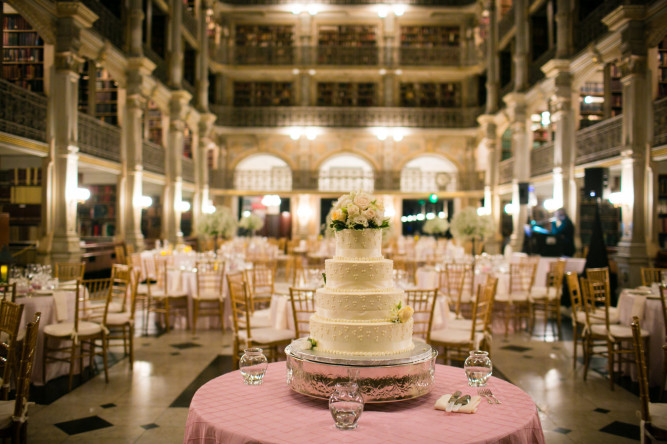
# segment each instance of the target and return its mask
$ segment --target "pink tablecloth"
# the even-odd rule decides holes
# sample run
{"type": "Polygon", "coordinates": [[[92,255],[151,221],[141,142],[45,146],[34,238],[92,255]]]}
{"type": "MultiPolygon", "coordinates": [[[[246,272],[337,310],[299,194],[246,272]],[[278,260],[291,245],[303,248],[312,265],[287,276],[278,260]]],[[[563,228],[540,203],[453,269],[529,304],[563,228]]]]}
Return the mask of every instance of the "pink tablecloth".
{"type": "Polygon", "coordinates": [[[544,443],[543,433],[535,404],[527,394],[515,386],[493,377],[488,385],[504,404],[490,405],[483,401],[475,415],[447,413],[432,408],[441,395],[459,390],[474,395],[474,390],[468,386],[462,369],[440,365],[436,367],[434,389],[430,394],[414,400],[395,403],[367,405],[355,431],[340,431],[335,429],[326,401],[314,399],[293,392],[286,384],[285,362],[271,363],[262,386],[245,386],[238,371],[228,373],[209,382],[198,390],[191,403],[186,428],[184,443],[300,443],[308,442],[377,443],[451,442],[461,443],[544,443]]]}

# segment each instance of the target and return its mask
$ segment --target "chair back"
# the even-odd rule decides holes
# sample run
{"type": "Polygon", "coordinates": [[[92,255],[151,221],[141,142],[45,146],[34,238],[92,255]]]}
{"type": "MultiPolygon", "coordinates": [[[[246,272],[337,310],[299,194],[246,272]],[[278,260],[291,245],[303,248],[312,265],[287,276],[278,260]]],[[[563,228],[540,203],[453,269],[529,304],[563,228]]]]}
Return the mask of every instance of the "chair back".
{"type": "Polygon", "coordinates": [[[307,287],[309,288],[314,286],[310,284],[316,284],[321,283],[322,279],[322,275],[325,271],[324,264],[320,265],[309,265],[304,266],[300,267],[297,271],[297,275],[293,286],[298,287],[307,287]]]}
{"type": "Polygon", "coordinates": [[[560,300],[560,296],[562,291],[562,287],[563,275],[558,271],[548,271],[546,275],[546,283],[547,299],[552,300],[560,300]]]}
{"type": "Polygon", "coordinates": [[[475,340],[475,335],[481,324],[485,332],[490,331],[491,319],[498,279],[493,277],[489,276],[484,284],[478,285],[476,298],[472,308],[472,317],[471,340],[475,340]]]}
{"type": "Polygon", "coordinates": [[[462,296],[464,292],[473,293],[473,279],[474,273],[470,264],[462,263],[447,263],[445,266],[445,271],[446,275],[445,282],[447,294],[451,301],[455,303],[455,310],[457,317],[460,313],[462,296]]]}
{"type": "Polygon", "coordinates": [[[586,269],[586,276],[589,281],[595,281],[603,283],[605,288],[606,294],[605,298],[609,298],[610,292],[610,288],[609,267],[603,267],[599,268],[590,268],[586,269]]]}
{"type": "Polygon", "coordinates": [[[110,302],[112,297],[113,285],[112,278],[102,278],[100,279],[90,279],[77,282],[77,292],[75,314],[74,331],[78,332],[79,321],[84,320],[105,325],[110,302]]]}
{"type": "Polygon", "coordinates": [[[591,315],[595,310],[595,303],[591,296],[589,282],[587,278],[581,277],[579,279],[579,287],[581,294],[582,305],[584,309],[585,315],[585,320],[587,328],[590,329],[591,324],[591,315]]]}
{"type": "Polygon", "coordinates": [[[16,296],[16,282],[10,283],[12,284],[7,283],[3,284],[0,284],[0,300],[4,301],[15,302],[16,296]]]}
{"type": "Polygon", "coordinates": [[[81,280],[84,278],[85,266],[84,262],[59,262],[55,264],[54,277],[59,279],[59,281],[81,280]]]}
{"type": "Polygon", "coordinates": [[[117,304],[120,309],[120,312],[126,312],[129,307],[128,299],[131,295],[131,290],[133,278],[133,270],[132,266],[117,264],[112,265],[112,274],[111,303],[117,304]]]}
{"type": "Polygon", "coordinates": [[[576,313],[583,311],[581,291],[577,274],[573,272],[568,272],[565,274],[570,296],[571,305],[573,313],[573,320],[577,319],[576,318],[576,313]]]}
{"type": "Polygon", "coordinates": [[[146,273],[148,277],[147,282],[148,293],[150,297],[152,291],[164,292],[166,294],[173,290],[169,282],[169,266],[171,261],[174,260],[166,256],[157,256],[147,257],[144,261],[146,273]]]}
{"type": "Polygon", "coordinates": [[[247,332],[247,338],[251,338],[250,307],[250,303],[248,295],[248,284],[243,280],[235,277],[231,279],[228,277],[228,282],[230,301],[233,317],[234,333],[237,339],[241,328],[245,328],[247,332]]]}
{"type": "Polygon", "coordinates": [[[128,259],[127,263],[132,266],[134,271],[139,273],[139,282],[143,281],[147,279],[147,275],[145,271],[145,265],[141,253],[133,253],[128,255],[128,259]]]}
{"type": "Polygon", "coordinates": [[[637,316],[634,316],[631,325],[633,342],[633,346],[637,368],[640,397],[640,407],[641,419],[646,422],[651,422],[649,407],[650,400],[646,365],[643,340],[641,336],[641,330],[639,320],[637,316]]]}
{"type": "Polygon", "coordinates": [[[416,283],[416,272],[415,268],[416,266],[416,262],[403,255],[404,256],[394,256],[393,258],[394,270],[399,270],[404,272],[409,283],[416,283]]]}
{"type": "Polygon", "coordinates": [[[21,423],[25,423],[27,416],[29,393],[33,368],[35,354],[41,313],[37,312],[34,316],[33,321],[28,323],[18,364],[18,374],[16,388],[16,398],[14,410],[13,420],[21,423]]]}
{"type": "Polygon", "coordinates": [[[251,269],[246,271],[245,279],[248,284],[248,288],[251,306],[254,312],[255,305],[258,299],[269,300],[274,291],[275,270],[267,267],[263,267],[254,267],[251,269]]]}
{"type": "Polygon", "coordinates": [[[432,326],[433,314],[438,291],[437,289],[417,289],[405,291],[405,304],[414,308],[413,323],[413,335],[421,338],[427,341],[430,339],[430,334],[432,326]]]}
{"type": "Polygon", "coordinates": [[[10,301],[3,300],[0,304],[0,332],[3,333],[0,338],[0,364],[2,367],[2,391],[3,399],[7,399],[9,393],[11,372],[15,367],[16,359],[20,357],[16,349],[17,345],[17,338],[24,305],[16,304],[10,301]]]}
{"type": "Polygon", "coordinates": [[[203,297],[204,295],[211,296],[215,295],[216,299],[222,300],[224,296],[223,290],[224,288],[225,264],[224,262],[216,261],[209,261],[207,262],[197,262],[196,265],[197,271],[196,275],[197,293],[199,297],[203,297]]]}
{"type": "Polygon", "coordinates": [[[120,243],[122,244],[116,244],[114,247],[115,256],[115,260],[117,264],[126,264],[127,262],[127,255],[126,248],[124,243],[120,243]]]}
{"type": "Polygon", "coordinates": [[[310,331],[309,326],[310,316],[315,313],[315,290],[311,289],[298,288],[290,287],[290,300],[292,308],[294,324],[296,334],[296,338],[305,337],[310,331]]]}
{"type": "Polygon", "coordinates": [[[515,263],[510,263],[510,274],[509,295],[511,299],[512,293],[530,293],[534,282],[537,265],[536,263],[526,260],[525,262],[515,263]]]}
{"type": "Polygon", "coordinates": [[[658,268],[642,267],[641,269],[642,281],[642,285],[646,286],[650,286],[654,283],[662,283],[662,274],[667,272],[667,268],[658,268]]]}

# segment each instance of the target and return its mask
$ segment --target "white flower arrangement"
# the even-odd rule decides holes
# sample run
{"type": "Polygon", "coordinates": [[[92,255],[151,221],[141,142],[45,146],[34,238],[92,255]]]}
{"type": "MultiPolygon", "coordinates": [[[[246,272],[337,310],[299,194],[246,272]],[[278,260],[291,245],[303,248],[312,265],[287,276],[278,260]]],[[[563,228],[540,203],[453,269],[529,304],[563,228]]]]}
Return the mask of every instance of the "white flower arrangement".
{"type": "Polygon", "coordinates": [[[436,235],[440,235],[445,234],[449,227],[449,222],[445,218],[435,217],[437,218],[430,219],[425,222],[422,228],[422,231],[427,234],[436,235]]]}
{"type": "Polygon", "coordinates": [[[367,228],[387,228],[389,225],[389,219],[384,219],[384,206],[382,201],[376,199],[366,192],[357,191],[340,197],[334,206],[331,213],[332,221],[330,227],[335,231],[339,231],[345,229],[354,229],[359,230],[367,228]]]}
{"type": "Polygon", "coordinates": [[[215,237],[219,236],[226,239],[233,237],[236,234],[237,224],[230,208],[223,206],[218,206],[213,214],[202,214],[197,225],[197,232],[204,236],[215,237]]]}
{"type": "Polygon", "coordinates": [[[493,235],[495,231],[495,227],[491,216],[486,215],[482,216],[478,215],[476,209],[468,206],[461,211],[456,213],[452,219],[450,226],[450,231],[456,239],[463,241],[474,239],[483,239],[493,235]]]}
{"type": "Polygon", "coordinates": [[[239,227],[251,232],[262,229],[261,228],[265,225],[261,217],[253,213],[250,214],[250,215],[242,217],[239,222],[239,227]]]}

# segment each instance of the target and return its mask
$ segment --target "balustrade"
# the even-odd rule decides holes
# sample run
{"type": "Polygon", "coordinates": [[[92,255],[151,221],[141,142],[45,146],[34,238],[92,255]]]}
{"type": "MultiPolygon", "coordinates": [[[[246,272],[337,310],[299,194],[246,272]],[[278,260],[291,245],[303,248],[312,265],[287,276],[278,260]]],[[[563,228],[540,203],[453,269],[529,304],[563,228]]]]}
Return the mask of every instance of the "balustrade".
{"type": "Polygon", "coordinates": [[[513,174],[513,165],[514,161],[512,157],[504,160],[499,163],[499,184],[506,184],[512,182],[513,174]]]}
{"type": "Polygon", "coordinates": [[[554,161],[554,142],[548,142],[537,148],[531,149],[531,176],[537,176],[550,173],[553,171],[554,161]]]}
{"type": "Polygon", "coordinates": [[[185,157],[182,160],[182,177],[183,181],[187,182],[194,183],[194,163],[192,159],[185,157]]]}
{"type": "Polygon", "coordinates": [[[143,168],[147,171],[159,174],[165,174],[165,151],[162,146],[148,141],[143,141],[142,154],[143,168]]]}
{"type": "Polygon", "coordinates": [[[622,147],[622,114],[578,131],[576,134],[576,143],[577,147],[575,164],[578,165],[609,158],[620,154],[622,147]]]}
{"type": "Polygon", "coordinates": [[[145,56],[153,62],[156,66],[153,72],[153,75],[166,84],[168,77],[167,64],[164,58],[163,58],[149,47],[144,46],[143,50],[145,56]]]}
{"type": "Polygon", "coordinates": [[[87,154],[96,157],[116,162],[120,162],[120,154],[121,132],[120,128],[106,123],[92,116],[80,112],[78,115],[78,134],[80,153],[87,154]]]}
{"type": "Polygon", "coordinates": [[[3,80],[0,80],[0,131],[14,135],[39,141],[46,142],[47,97],[43,95],[31,92],[25,89],[3,80]]]}
{"type": "Polygon", "coordinates": [[[124,45],[124,36],[122,20],[105,7],[99,0],[83,0],[82,3],[97,15],[98,19],[93,24],[93,28],[99,32],[101,36],[106,38],[119,49],[123,49],[124,45]]]}
{"type": "Polygon", "coordinates": [[[575,51],[577,52],[585,48],[588,44],[592,42],[607,31],[607,26],[602,22],[602,18],[606,16],[623,3],[623,0],[606,0],[599,3],[599,6],[581,21],[574,26],[574,37],[573,41],[575,46],[575,51]]]}
{"type": "Polygon", "coordinates": [[[238,190],[247,190],[264,191],[268,190],[275,191],[288,191],[292,189],[292,174],[289,168],[276,168],[269,170],[239,170],[235,171],[233,176],[234,188],[238,190]]]}

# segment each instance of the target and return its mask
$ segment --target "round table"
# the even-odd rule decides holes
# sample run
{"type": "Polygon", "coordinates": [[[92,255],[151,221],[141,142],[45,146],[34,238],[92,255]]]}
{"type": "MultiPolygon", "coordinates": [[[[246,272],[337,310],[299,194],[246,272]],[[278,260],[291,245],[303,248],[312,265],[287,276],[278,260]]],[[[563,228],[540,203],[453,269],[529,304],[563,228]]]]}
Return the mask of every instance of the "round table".
{"type": "Polygon", "coordinates": [[[516,386],[496,378],[490,378],[489,387],[504,404],[492,406],[482,399],[476,414],[448,413],[433,408],[439,396],[458,390],[473,395],[476,391],[467,385],[463,369],[440,365],[436,367],[435,382],[432,392],[418,399],[394,403],[367,404],[356,430],[342,431],[336,429],[326,401],[307,397],[294,392],[286,385],[286,368],[284,362],[270,364],[263,384],[259,386],[244,386],[239,371],[230,372],[208,382],[197,391],[190,405],[185,434],[184,443],[295,443],[308,442],[379,443],[396,442],[517,443],[545,443],[535,403],[528,395],[516,386]]]}

